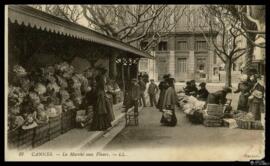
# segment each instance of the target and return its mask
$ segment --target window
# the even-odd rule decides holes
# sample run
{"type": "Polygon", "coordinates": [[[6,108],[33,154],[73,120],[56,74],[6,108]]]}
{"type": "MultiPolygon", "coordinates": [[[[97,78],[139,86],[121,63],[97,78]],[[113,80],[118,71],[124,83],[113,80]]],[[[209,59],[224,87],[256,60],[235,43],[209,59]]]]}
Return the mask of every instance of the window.
{"type": "Polygon", "coordinates": [[[179,50],[187,50],[188,49],[187,42],[188,41],[178,41],[177,44],[176,49],[179,50]]]}
{"type": "Polygon", "coordinates": [[[208,47],[207,43],[205,42],[207,41],[196,41],[195,48],[197,50],[206,50],[208,47]]]}
{"type": "Polygon", "coordinates": [[[177,67],[178,73],[183,73],[187,72],[186,58],[178,58],[178,63],[177,67]]]}
{"type": "Polygon", "coordinates": [[[140,47],[141,49],[145,48],[148,44],[148,43],[149,42],[143,41],[140,43],[140,47]]]}
{"type": "Polygon", "coordinates": [[[161,41],[158,46],[158,50],[161,51],[166,51],[167,49],[167,42],[165,41],[161,41]]]}
{"type": "Polygon", "coordinates": [[[199,66],[199,70],[204,70],[205,68],[204,64],[200,64],[199,66]]]}

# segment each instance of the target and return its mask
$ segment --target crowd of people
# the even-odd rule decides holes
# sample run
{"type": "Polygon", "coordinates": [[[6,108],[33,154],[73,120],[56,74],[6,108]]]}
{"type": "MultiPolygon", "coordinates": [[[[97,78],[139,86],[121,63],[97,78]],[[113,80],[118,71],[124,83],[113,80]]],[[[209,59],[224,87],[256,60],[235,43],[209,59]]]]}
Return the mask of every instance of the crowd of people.
{"type": "MultiPolygon", "coordinates": [[[[134,106],[134,114],[138,117],[138,107],[141,106],[146,107],[145,92],[149,93],[148,94],[151,107],[156,107],[162,114],[160,122],[162,125],[171,126],[175,126],[177,123],[177,119],[175,115],[176,106],[178,105],[178,97],[175,88],[175,79],[168,74],[164,75],[163,80],[157,85],[153,79],[151,79],[147,89],[147,85],[149,77],[141,74],[136,78],[132,78],[130,84],[126,92],[124,105],[125,105],[124,113],[130,108],[134,106]],[[158,102],[156,99],[158,92],[159,94],[158,102]]],[[[94,105],[94,116],[93,125],[91,126],[91,130],[104,130],[111,127],[111,123],[115,118],[112,108],[113,102],[113,96],[115,93],[115,88],[110,87],[107,85],[113,85],[105,78],[105,71],[97,76],[92,82],[92,88],[87,97],[90,104],[94,105]]],[[[264,87],[257,81],[258,75],[254,73],[247,75],[242,75],[241,80],[235,93],[240,93],[237,109],[239,111],[253,112],[256,120],[260,120],[260,113],[262,109],[264,91],[264,87]]],[[[228,105],[228,111],[232,111],[231,100],[227,100],[226,96],[228,93],[232,93],[232,87],[225,87],[215,92],[211,93],[207,90],[205,82],[201,82],[198,89],[195,80],[186,81],[186,85],[183,89],[184,94],[187,96],[194,96],[197,100],[206,102],[206,104],[215,104],[228,105]]]]}

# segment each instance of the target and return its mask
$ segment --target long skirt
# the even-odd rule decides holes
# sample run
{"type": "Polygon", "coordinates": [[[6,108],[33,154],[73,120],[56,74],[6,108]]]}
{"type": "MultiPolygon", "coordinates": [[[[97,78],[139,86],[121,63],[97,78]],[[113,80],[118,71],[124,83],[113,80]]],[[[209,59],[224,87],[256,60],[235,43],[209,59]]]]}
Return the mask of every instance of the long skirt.
{"type": "Polygon", "coordinates": [[[93,131],[102,131],[106,130],[112,126],[110,122],[110,116],[109,118],[108,114],[98,114],[94,113],[92,124],[91,123],[90,130],[93,131]]]}
{"type": "Polygon", "coordinates": [[[177,119],[175,114],[175,110],[172,110],[172,114],[173,112],[171,119],[171,121],[169,121],[165,118],[163,114],[162,115],[160,122],[162,124],[166,126],[172,126],[170,127],[176,126],[177,122],[177,119]]]}
{"type": "Polygon", "coordinates": [[[249,112],[251,112],[254,116],[255,120],[261,120],[261,114],[263,111],[263,100],[255,98],[253,98],[253,99],[249,101],[249,112]]]}
{"type": "Polygon", "coordinates": [[[164,96],[166,91],[165,90],[161,90],[159,96],[158,103],[157,104],[157,108],[161,111],[162,111],[163,107],[164,96]]]}
{"type": "Polygon", "coordinates": [[[243,111],[248,112],[249,108],[248,110],[248,96],[245,96],[242,92],[239,97],[238,103],[237,110],[239,110],[243,111]]]}
{"type": "Polygon", "coordinates": [[[107,109],[109,112],[109,118],[110,122],[114,121],[115,120],[115,116],[113,110],[113,98],[106,98],[106,105],[107,109]]]}

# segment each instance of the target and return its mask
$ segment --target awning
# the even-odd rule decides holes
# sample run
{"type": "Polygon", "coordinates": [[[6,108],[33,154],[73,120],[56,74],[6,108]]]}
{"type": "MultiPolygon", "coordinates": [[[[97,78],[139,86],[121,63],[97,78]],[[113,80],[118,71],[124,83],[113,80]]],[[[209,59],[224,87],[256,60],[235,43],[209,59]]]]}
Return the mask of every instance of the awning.
{"type": "Polygon", "coordinates": [[[57,17],[46,13],[25,5],[12,5],[8,7],[8,19],[13,23],[17,22],[20,25],[22,25],[53,33],[59,34],[71,37],[89,41],[97,43],[118,49],[138,56],[144,58],[153,58],[153,56],[134,47],[112,38],[94,31],[88,28],[75,23],[70,22],[57,17]]]}

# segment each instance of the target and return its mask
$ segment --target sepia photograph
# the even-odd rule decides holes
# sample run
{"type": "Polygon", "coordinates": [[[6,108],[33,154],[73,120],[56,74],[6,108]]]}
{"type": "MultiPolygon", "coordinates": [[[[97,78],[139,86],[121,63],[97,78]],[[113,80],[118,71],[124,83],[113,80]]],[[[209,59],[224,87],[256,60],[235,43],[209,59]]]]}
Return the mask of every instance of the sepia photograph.
{"type": "Polygon", "coordinates": [[[132,4],[27,4],[23,5],[5,5],[5,132],[5,161],[234,161],[264,161],[265,153],[265,141],[266,83],[265,76],[266,32],[265,5],[213,4],[132,4]]]}

